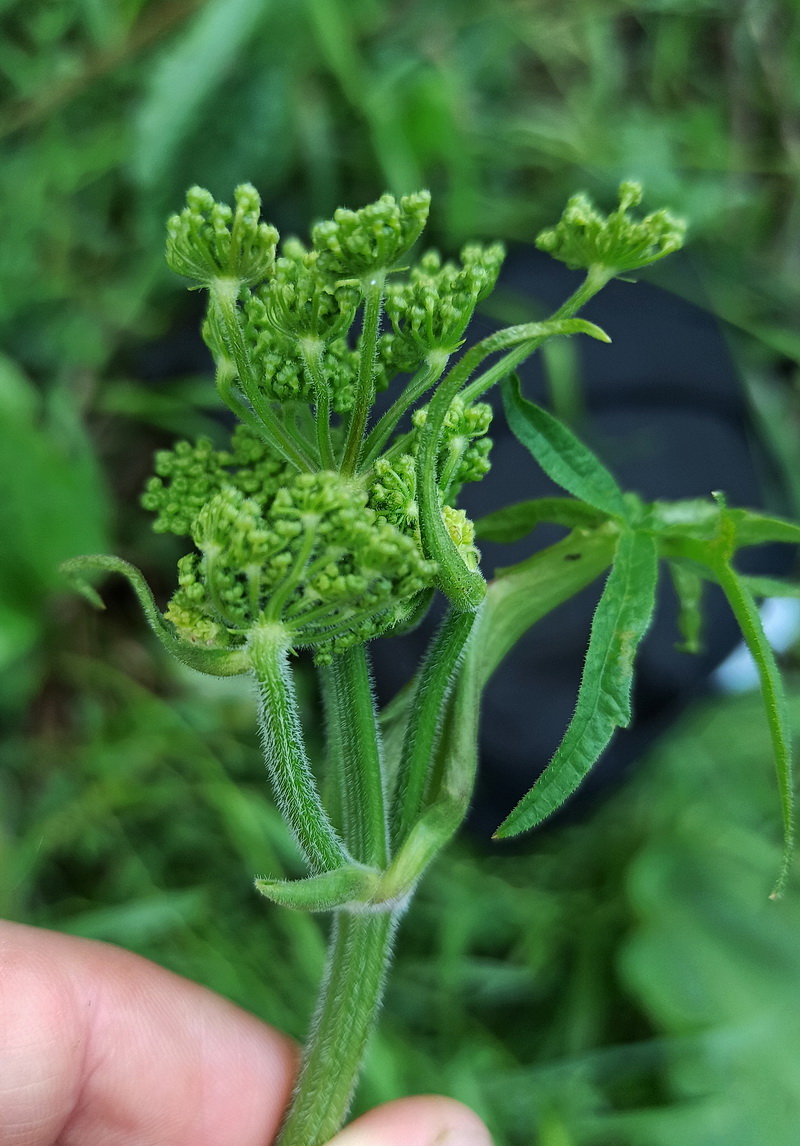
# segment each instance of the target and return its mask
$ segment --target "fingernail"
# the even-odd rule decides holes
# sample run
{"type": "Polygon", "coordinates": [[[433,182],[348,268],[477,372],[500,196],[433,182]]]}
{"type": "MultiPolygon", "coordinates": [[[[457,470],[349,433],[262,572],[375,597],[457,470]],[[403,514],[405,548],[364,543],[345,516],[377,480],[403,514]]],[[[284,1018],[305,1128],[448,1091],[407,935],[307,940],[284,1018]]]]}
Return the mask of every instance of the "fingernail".
{"type": "Polygon", "coordinates": [[[487,1131],[478,1128],[474,1129],[460,1128],[462,1129],[445,1129],[431,1141],[431,1146],[492,1146],[492,1141],[487,1131]]]}

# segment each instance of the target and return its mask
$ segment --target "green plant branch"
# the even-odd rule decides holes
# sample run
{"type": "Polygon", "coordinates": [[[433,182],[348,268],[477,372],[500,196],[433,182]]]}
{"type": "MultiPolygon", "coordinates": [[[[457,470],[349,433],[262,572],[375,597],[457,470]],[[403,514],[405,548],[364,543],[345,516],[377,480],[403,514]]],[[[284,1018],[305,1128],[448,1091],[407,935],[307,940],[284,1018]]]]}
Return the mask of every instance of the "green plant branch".
{"type": "Polygon", "coordinates": [[[225,341],[238,375],[239,384],[263,426],[263,433],[276,451],[302,471],[312,471],[316,468],[312,459],[296,436],[278,417],[260,391],[255,377],[242,330],[238,312],[237,299],[241,284],[238,279],[230,278],[226,279],[216,278],[211,287],[211,305],[216,309],[225,341]]]}
{"type": "Polygon", "coordinates": [[[392,405],[379,420],[365,440],[361,463],[362,470],[368,470],[384,447],[403,416],[441,376],[446,367],[449,357],[445,352],[430,352],[424,364],[413,377],[392,405]]]}
{"type": "Polygon", "coordinates": [[[381,1003],[397,919],[391,912],[362,913],[339,911],[335,916],[324,981],[291,1105],[276,1146],[323,1146],[340,1128],[347,1114],[367,1044],[381,1003]]]}
{"type": "Polygon", "coordinates": [[[288,663],[289,645],[283,625],[263,624],[251,630],[250,654],[259,689],[260,700],[259,721],[266,762],[279,807],[299,844],[312,872],[324,872],[347,866],[351,858],[335,830],[322,804],[305,751],[291,673],[288,663]]]}
{"type": "Polygon", "coordinates": [[[319,340],[300,338],[298,343],[303,359],[304,365],[311,382],[315,398],[315,407],[314,416],[318,451],[323,468],[332,470],[336,468],[330,430],[331,404],[329,387],[324,376],[321,364],[323,345],[319,340]]]}
{"type": "Polygon", "coordinates": [[[397,787],[392,808],[393,850],[401,846],[411,832],[419,818],[437,744],[442,732],[443,716],[450,693],[455,683],[458,667],[464,653],[464,647],[474,624],[474,614],[451,609],[436,634],[419,674],[409,715],[396,783],[397,787]]]}
{"type": "Polygon", "coordinates": [[[337,763],[340,771],[336,781],[344,838],[351,855],[363,863],[384,867],[388,859],[387,824],[383,773],[377,718],[365,646],[358,645],[345,651],[323,670],[329,699],[327,705],[329,725],[335,720],[334,739],[337,763]]]}
{"type": "Polygon", "coordinates": [[[363,318],[360,340],[360,350],[355,401],[350,417],[340,471],[348,477],[357,471],[362,450],[364,433],[375,396],[375,375],[377,356],[377,340],[380,326],[385,278],[385,270],[376,270],[369,278],[365,286],[363,318]]]}

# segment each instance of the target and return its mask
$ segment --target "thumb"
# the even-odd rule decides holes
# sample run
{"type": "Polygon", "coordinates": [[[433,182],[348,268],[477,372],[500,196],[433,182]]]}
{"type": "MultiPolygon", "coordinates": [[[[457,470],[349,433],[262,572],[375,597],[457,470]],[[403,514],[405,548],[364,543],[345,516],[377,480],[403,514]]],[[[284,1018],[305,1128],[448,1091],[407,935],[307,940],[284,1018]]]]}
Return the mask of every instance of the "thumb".
{"type": "Polygon", "coordinates": [[[492,1139],[483,1122],[467,1107],[451,1099],[437,1096],[422,1096],[397,1100],[372,1110],[355,1121],[332,1140],[328,1146],[492,1146],[492,1139]]]}

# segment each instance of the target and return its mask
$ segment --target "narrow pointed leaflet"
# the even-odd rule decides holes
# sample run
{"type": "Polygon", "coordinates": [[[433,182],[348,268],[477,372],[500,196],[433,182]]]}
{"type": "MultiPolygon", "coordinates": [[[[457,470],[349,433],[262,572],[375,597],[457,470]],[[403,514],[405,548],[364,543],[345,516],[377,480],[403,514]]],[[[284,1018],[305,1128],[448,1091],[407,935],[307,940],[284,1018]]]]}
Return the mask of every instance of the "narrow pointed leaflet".
{"type": "Polygon", "coordinates": [[[570,494],[605,514],[625,520],[628,514],[621,489],[611,474],[593,453],[571,431],[552,415],[522,396],[518,377],[512,376],[502,387],[503,402],[509,426],[522,445],[526,447],[547,475],[570,494]]]}
{"type": "Polygon", "coordinates": [[[635,652],[650,623],[654,607],[657,578],[657,554],[654,538],[643,532],[624,531],[620,536],[614,563],[596,611],[574,716],[561,743],[546,770],[495,833],[496,839],[514,836],[535,826],[558,809],[577,788],[608,744],[616,727],[626,727],[631,718],[630,700],[635,652]]]}

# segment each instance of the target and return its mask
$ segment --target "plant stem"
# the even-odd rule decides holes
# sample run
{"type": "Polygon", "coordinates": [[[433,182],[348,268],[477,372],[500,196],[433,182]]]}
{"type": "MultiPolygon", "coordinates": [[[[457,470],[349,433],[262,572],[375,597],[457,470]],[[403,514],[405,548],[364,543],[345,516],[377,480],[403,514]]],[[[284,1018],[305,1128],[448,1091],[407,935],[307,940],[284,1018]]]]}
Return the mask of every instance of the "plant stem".
{"type": "Polygon", "coordinates": [[[370,1034],[381,1003],[386,971],[390,960],[396,917],[389,912],[357,914],[341,911],[336,914],[329,949],[326,974],[292,1102],[276,1146],[322,1146],[341,1128],[348,1111],[370,1034]]]}
{"type": "MultiPolygon", "coordinates": [[[[516,347],[481,375],[466,386],[462,392],[462,396],[465,402],[470,403],[474,401],[494,384],[507,376],[527,357],[534,353],[545,339],[541,338],[533,338],[525,344],[516,347]]],[[[582,284],[546,321],[551,322],[574,317],[587,302],[604,287],[612,276],[603,267],[592,267],[588,271],[582,284]]],[[[475,347],[490,343],[492,335],[475,347]]],[[[524,327],[508,329],[524,330],[524,327]]],[[[502,336],[506,331],[499,331],[502,336]]]]}
{"type": "Polygon", "coordinates": [[[323,468],[331,470],[335,469],[335,463],[330,430],[330,420],[331,406],[329,389],[321,367],[324,345],[319,339],[301,338],[298,343],[307,373],[310,378],[315,398],[315,421],[317,444],[323,468]]]}
{"type": "Polygon", "coordinates": [[[441,376],[446,367],[449,356],[445,351],[431,352],[424,364],[416,373],[390,408],[382,416],[366,438],[361,465],[364,470],[370,467],[404,414],[441,376]]]}
{"type": "Polygon", "coordinates": [[[398,777],[398,785],[392,817],[393,849],[403,844],[419,817],[437,744],[442,731],[442,719],[464,650],[464,646],[475,622],[474,614],[451,609],[433,640],[418,678],[402,751],[398,777]]]}
{"type": "Polygon", "coordinates": [[[216,308],[226,345],[237,372],[240,386],[263,425],[264,431],[274,449],[302,471],[310,471],[316,468],[300,443],[286,425],[282,423],[259,390],[242,330],[237,303],[239,281],[235,279],[216,279],[210,293],[212,304],[216,308]]]}
{"type": "Polygon", "coordinates": [[[329,694],[326,707],[329,730],[336,753],[337,776],[343,833],[346,845],[355,859],[366,864],[384,868],[388,858],[386,813],[381,754],[376,713],[365,646],[357,645],[336,656],[331,666],[325,670],[326,690],[329,694]]]}
{"type": "Polygon", "coordinates": [[[333,870],[348,864],[351,859],[335,830],[322,804],[304,747],[292,677],[288,662],[288,641],[282,625],[265,623],[251,630],[250,653],[259,688],[261,701],[259,720],[267,767],[279,807],[292,830],[313,873],[333,870]]]}
{"type": "Polygon", "coordinates": [[[726,560],[717,560],[712,567],[742,632],[745,642],[756,665],[774,754],[776,772],[784,825],[784,846],[782,864],[770,898],[780,899],[789,876],[794,855],[795,826],[794,821],[794,794],[792,754],[792,737],[784,687],[772,648],[766,636],[761,618],[753,596],[742,579],[726,560]]]}
{"type": "Polygon", "coordinates": [[[360,354],[354,406],[351,415],[340,472],[350,477],[357,471],[363,444],[363,437],[370,411],[374,402],[377,341],[381,317],[385,276],[385,271],[377,271],[366,285],[364,311],[360,344],[360,354]]]}

